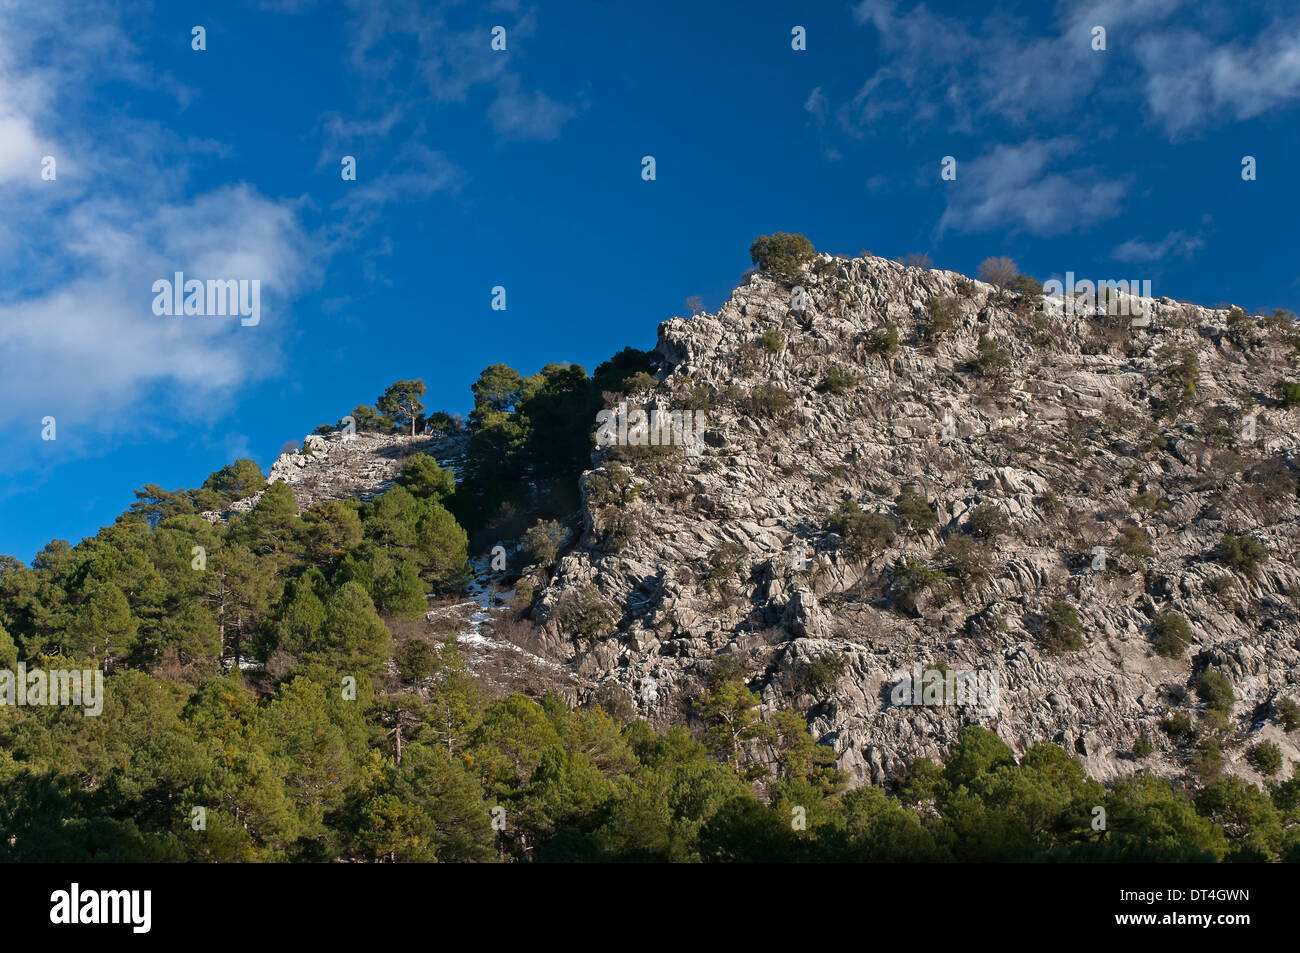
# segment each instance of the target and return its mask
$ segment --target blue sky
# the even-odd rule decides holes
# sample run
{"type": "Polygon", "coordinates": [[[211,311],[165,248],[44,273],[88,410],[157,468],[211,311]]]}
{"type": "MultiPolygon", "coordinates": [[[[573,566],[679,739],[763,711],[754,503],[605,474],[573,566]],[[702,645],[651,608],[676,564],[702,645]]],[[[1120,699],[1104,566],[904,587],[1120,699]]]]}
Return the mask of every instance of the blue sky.
{"type": "Polygon", "coordinates": [[[469,410],[469,386],[485,365],[504,361],[529,374],[550,360],[595,365],[623,346],[653,347],[658,321],[683,313],[689,295],[716,309],[749,265],[747,247],[758,233],[802,230],[822,250],[843,254],[928,252],[938,266],[973,273],[983,257],[1007,254],[1035,277],[1150,278],[1155,294],[1210,304],[1228,300],[1250,309],[1300,306],[1296,246],[1300,15],[1293,4],[1114,0],[1069,4],[1008,4],[972,13],[970,4],[854,3],[464,3],[282,0],[103,4],[0,0],[0,551],[27,560],[51,538],[79,539],[113,520],[146,481],[181,488],[243,454],[268,467],[282,445],[374,398],[394,378],[423,377],[431,409],[469,410]],[[244,328],[237,318],[154,316],[152,282],[180,270],[195,278],[259,278],[262,323],[244,328]],[[357,181],[340,178],[342,156],[357,157],[357,181]],[[940,160],[957,158],[957,180],[941,181],[940,160]],[[507,52],[490,50],[495,25],[506,27],[507,52]],[[490,310],[495,285],[507,288],[507,311],[490,310]],[[657,179],[641,180],[642,156],[655,156],[657,179]],[[41,440],[44,416],[57,418],[57,440],[41,440]],[[1254,155],[1258,179],[1242,181],[1241,161],[1254,155]],[[193,26],[206,28],[206,51],[191,49],[193,26]],[[1092,50],[1092,27],[1106,28],[1106,51],[1092,50]],[[807,50],[791,49],[793,27],[805,27],[807,50]],[[40,176],[45,155],[57,161],[53,182],[40,176]]]}

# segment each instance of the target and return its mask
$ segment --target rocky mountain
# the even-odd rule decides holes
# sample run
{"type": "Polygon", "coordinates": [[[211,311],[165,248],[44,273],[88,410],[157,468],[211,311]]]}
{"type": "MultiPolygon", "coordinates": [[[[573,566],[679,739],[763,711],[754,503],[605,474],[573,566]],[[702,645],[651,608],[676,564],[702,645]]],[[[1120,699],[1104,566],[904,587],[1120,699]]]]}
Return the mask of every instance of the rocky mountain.
{"type": "MultiPolygon", "coordinates": [[[[881,783],[919,756],[940,757],[967,723],[988,726],[1017,751],[1047,740],[1077,754],[1093,777],[1111,781],[1141,768],[1176,777],[1198,758],[1218,758],[1229,771],[1259,781],[1248,752],[1261,741],[1274,741],[1289,762],[1300,753],[1278,721],[1300,690],[1300,573],[1297,569],[1297,393],[1282,391],[1299,349],[1291,319],[1118,294],[1114,302],[1002,289],[952,273],[870,257],[819,257],[789,281],[751,272],[717,313],[668,320],[658,328],[659,373],[633,393],[607,395],[610,409],[693,412],[698,438],[689,445],[599,447],[581,481],[583,506],[555,559],[534,562],[511,542],[508,571],[493,571],[482,553],[472,600],[433,607],[427,624],[459,631],[480,664],[517,681],[523,671],[573,701],[619,693],[654,723],[682,722],[717,665],[738,666],[767,708],[796,708],[856,783],[881,783]],[[899,704],[898,684],[921,670],[960,673],[996,690],[970,704],[899,704]],[[515,645],[497,582],[517,586],[508,600],[540,627],[515,645]]],[[[430,453],[457,472],[466,439],[337,434],[307,437],[302,453],[281,455],[271,474],[291,485],[300,503],[382,492],[411,453],[430,453]]]]}
{"type": "Polygon", "coordinates": [[[552,655],[593,683],[614,682],[652,719],[676,720],[720,655],[740,665],[766,706],[797,707],[858,783],[893,776],[915,756],[940,756],[965,723],[990,727],[1019,752],[1039,740],[1061,743],[1103,781],[1145,768],[1173,775],[1209,746],[1178,715],[1216,707],[1228,717],[1212,734],[1229,770],[1258,780],[1244,753],[1259,740],[1275,740],[1289,761],[1298,753],[1277,722],[1278,705],[1300,691],[1300,573],[1296,568],[1296,413],[1272,397],[1297,353],[1290,322],[1159,299],[1118,299],[1146,309],[1147,321],[1107,313],[1105,303],[1002,291],[954,273],[870,258],[820,257],[792,285],[754,272],[717,312],[663,322],[656,347],[665,364],[652,389],[623,397],[631,408],[694,409],[705,420],[695,448],[616,446],[598,451],[585,477],[582,535],[551,569],[533,567],[534,608],[552,655]],[[1000,691],[992,707],[895,705],[891,691],[916,666],[992,675],[1000,691]],[[1227,677],[1235,697],[1225,703],[1203,676],[1210,668],[1227,677]]]}

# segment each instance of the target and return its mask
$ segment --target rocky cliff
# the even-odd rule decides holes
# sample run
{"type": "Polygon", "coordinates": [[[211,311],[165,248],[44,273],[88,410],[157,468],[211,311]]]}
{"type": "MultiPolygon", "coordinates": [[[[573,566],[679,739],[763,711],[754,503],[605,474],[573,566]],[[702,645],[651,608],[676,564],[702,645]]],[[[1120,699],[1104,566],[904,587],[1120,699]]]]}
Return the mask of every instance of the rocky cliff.
{"type": "Polygon", "coordinates": [[[1276,741],[1290,762],[1298,751],[1277,723],[1277,704],[1300,690],[1300,574],[1296,568],[1296,413],[1272,397],[1297,353],[1290,322],[1146,298],[1147,326],[1088,303],[1035,299],[946,272],[877,259],[820,258],[798,280],[805,294],[764,274],[751,274],[718,312],[662,323],[657,347],[665,365],[652,389],[624,396],[630,406],[693,410],[704,418],[697,447],[613,447],[600,450],[584,479],[583,533],[552,568],[533,567],[534,617],[543,624],[551,653],[589,683],[613,682],[651,719],[675,720],[721,655],[739,664],[766,706],[797,707],[858,782],[883,780],[918,755],[939,756],[965,723],[983,723],[1017,749],[1051,740],[1078,754],[1094,777],[1112,779],[1142,767],[1177,775],[1196,751],[1174,716],[1206,709],[1195,687],[1207,668],[1227,676],[1236,697],[1221,745],[1229,770],[1257,779],[1244,752],[1261,739],[1276,741]],[[896,705],[892,690],[915,666],[992,674],[1001,691],[992,707],[896,705]],[[1183,652],[1157,653],[1156,624],[1185,618],[1191,642],[1183,652]],[[1254,540],[1267,551],[1262,560],[1235,560],[1221,549],[1225,535],[1254,540]],[[858,529],[833,518],[849,500],[857,506],[858,529]]]}

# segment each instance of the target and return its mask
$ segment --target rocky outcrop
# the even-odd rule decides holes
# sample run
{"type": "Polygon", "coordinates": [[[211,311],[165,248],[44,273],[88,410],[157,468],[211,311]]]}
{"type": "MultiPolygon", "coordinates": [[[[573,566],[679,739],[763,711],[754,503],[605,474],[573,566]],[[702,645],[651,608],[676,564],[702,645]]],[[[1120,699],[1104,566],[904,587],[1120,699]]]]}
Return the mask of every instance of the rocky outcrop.
{"type": "MultiPolygon", "coordinates": [[[[339,430],[325,435],[312,434],[305,437],[299,452],[283,452],[271,466],[268,483],[280,481],[290,486],[301,511],[320,501],[353,498],[368,500],[393,484],[408,458],[414,454],[430,454],[455,474],[462,465],[466,437],[463,433],[432,437],[385,434],[367,432],[351,433],[339,430]]],[[[250,512],[261,497],[260,493],[234,502],[227,511],[201,513],[210,522],[228,519],[232,514],[250,512]]]]}
{"type": "Polygon", "coordinates": [[[988,726],[1019,751],[1044,740],[1064,745],[1099,779],[1113,779],[1140,768],[1180,773],[1188,755],[1159,724],[1175,712],[1202,709],[1193,685],[1207,665],[1227,675],[1239,699],[1223,747],[1231,770],[1253,778],[1243,752],[1260,739],[1276,740],[1290,762],[1298,751],[1272,718],[1277,700],[1300,695],[1300,572],[1296,572],[1298,416],[1269,397],[1296,352],[1289,329],[1254,321],[1251,328],[1230,327],[1228,313],[1162,298],[1148,301],[1150,326],[1132,328],[1123,316],[1069,313],[1060,298],[1038,305],[951,272],[908,267],[878,258],[822,258],[803,277],[804,296],[762,274],[752,274],[717,313],[663,322],[657,347],[667,366],[641,406],[696,409],[707,421],[698,454],[667,448],[606,449],[584,479],[584,534],[561,559],[533,604],[556,656],[589,679],[617,684],[653,719],[674,720],[720,653],[738,659],[767,706],[797,707],[857,781],[881,781],[918,756],[939,756],[968,722],[988,726]],[[896,705],[890,691],[915,666],[990,673],[1001,688],[995,707],[896,705]],[[898,535],[880,551],[857,557],[829,527],[832,513],[847,500],[898,523],[898,535]],[[1270,555],[1253,576],[1220,565],[1213,552],[1224,533],[1251,535],[1270,555]],[[1068,603],[1082,622],[1083,648],[1056,654],[1044,647],[1052,604],[1068,603]],[[1194,642],[1180,659],[1153,651],[1152,623],[1167,610],[1187,619],[1194,642]],[[935,527],[909,532],[894,502],[906,485],[917,486],[936,514],[935,527]],[[619,617],[595,638],[575,633],[574,613],[595,596],[619,617]],[[985,503],[1006,517],[1010,532],[983,542],[969,519],[985,503]],[[1124,555],[1116,541],[1127,524],[1149,535],[1154,556],[1124,555]],[[951,330],[933,328],[931,301],[953,306],[951,330]],[[906,560],[930,573],[928,583],[909,593],[906,560]],[[630,474],[633,492],[606,492],[618,467],[630,474]],[[1129,755],[1141,738],[1156,750],[1145,760],[1129,755]]]}

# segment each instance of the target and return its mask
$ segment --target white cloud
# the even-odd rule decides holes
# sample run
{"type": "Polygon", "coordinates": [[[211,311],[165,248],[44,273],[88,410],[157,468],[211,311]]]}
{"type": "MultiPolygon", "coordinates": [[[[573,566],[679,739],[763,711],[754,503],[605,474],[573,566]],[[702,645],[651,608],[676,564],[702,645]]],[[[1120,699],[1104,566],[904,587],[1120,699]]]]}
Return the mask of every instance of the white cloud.
{"type": "Polygon", "coordinates": [[[843,131],[860,138],[883,122],[929,126],[945,123],[954,131],[975,132],[981,118],[997,118],[1018,125],[1055,122],[1074,126],[1110,105],[1127,108],[1134,88],[1141,92],[1147,117],[1172,138],[1180,138],[1229,121],[1252,118],[1300,101],[1300,16],[1266,11],[1251,33],[1226,41],[1214,37],[1250,25],[1235,5],[1204,0],[1195,5],[1196,29],[1181,26],[1194,7],[1188,0],[1098,0],[1084,5],[1059,3],[1055,20],[1045,28],[997,11],[977,23],[933,12],[923,2],[902,9],[896,0],[863,0],[854,9],[854,19],[875,29],[885,62],[836,113],[843,131]],[[1093,26],[1107,29],[1107,51],[1091,49],[1093,26]]]}
{"type": "Polygon", "coordinates": [[[558,137],[563,124],[575,114],[573,108],[557,103],[541,91],[524,92],[516,77],[506,77],[499,85],[499,92],[488,113],[495,131],[504,138],[544,140],[552,140],[558,137]]]}
{"type": "Polygon", "coordinates": [[[1206,244],[1200,235],[1188,235],[1183,229],[1170,232],[1157,242],[1147,242],[1135,237],[1115,246],[1110,253],[1112,258],[1123,261],[1134,262],[1146,262],[1159,261],[1172,256],[1189,258],[1206,244]]]}
{"type": "Polygon", "coordinates": [[[1146,72],[1145,91],[1149,115],[1176,139],[1225,121],[1250,119],[1300,100],[1300,18],[1287,23],[1277,23],[1247,42],[1217,47],[1191,31],[1144,36],[1136,44],[1137,55],[1146,72]]]}
{"type": "Polygon", "coordinates": [[[0,427],[49,413],[59,416],[64,433],[129,430],[129,418],[176,410],[191,416],[268,368],[287,320],[285,304],[312,272],[311,243],[297,222],[295,211],[241,184],[207,193],[192,201],[144,211],[117,202],[87,203],[58,228],[61,248],[76,259],[75,277],[0,306],[0,349],[5,355],[6,372],[0,376],[0,427]],[[177,271],[195,278],[255,278],[261,280],[261,325],[243,328],[237,317],[154,316],[152,283],[177,271]],[[147,398],[164,395],[165,407],[138,406],[147,398]]]}
{"type": "Polygon", "coordinates": [[[577,110],[542,91],[526,89],[516,65],[536,31],[536,18],[532,10],[511,2],[484,5],[396,0],[376,4],[371,0],[347,0],[352,13],[350,62],[353,70],[374,84],[375,101],[388,111],[394,102],[407,103],[431,99],[437,103],[465,103],[476,88],[490,87],[496,91],[487,114],[495,132],[504,139],[554,139],[577,110]],[[507,52],[491,50],[491,28],[496,25],[506,26],[507,52]],[[407,76],[411,62],[418,64],[412,79],[407,76]],[[413,44],[416,54],[408,52],[413,44]]]}
{"type": "Polygon", "coordinates": [[[39,140],[29,119],[22,116],[0,116],[0,184],[25,183],[34,187],[41,181],[41,158],[48,153],[49,146],[39,140]]]}
{"type": "Polygon", "coordinates": [[[1079,151],[1083,141],[1070,136],[1047,140],[1030,140],[1015,146],[1000,145],[976,159],[958,164],[957,181],[943,183],[950,197],[938,226],[939,234],[949,229],[967,233],[1001,229],[1022,230],[1037,235],[1056,235],[1116,217],[1122,210],[1119,205],[1129,189],[1128,181],[1107,179],[1091,168],[1052,171],[1053,165],[1079,151]]]}
{"type": "Polygon", "coordinates": [[[107,6],[67,7],[58,3],[16,5],[0,0],[0,160],[0,182],[17,171],[26,177],[33,154],[47,150],[58,159],[58,180],[39,181],[39,157],[30,171],[36,187],[0,190],[0,460],[10,468],[35,465],[42,457],[33,422],[48,414],[57,417],[59,450],[86,453],[115,435],[148,433],[181,422],[218,419],[234,391],[272,369],[293,296],[316,278],[320,251],[299,220],[299,203],[266,197],[245,183],[193,193],[187,182],[189,155],[222,151],[221,143],[182,140],[155,123],[142,121],[117,108],[105,109],[94,93],[107,82],[172,92],[183,103],[185,91],[142,64],[116,10],[107,6]],[[152,283],[177,271],[194,278],[257,278],[261,283],[261,325],[243,328],[237,317],[158,317],[152,313],[152,283]]]}

